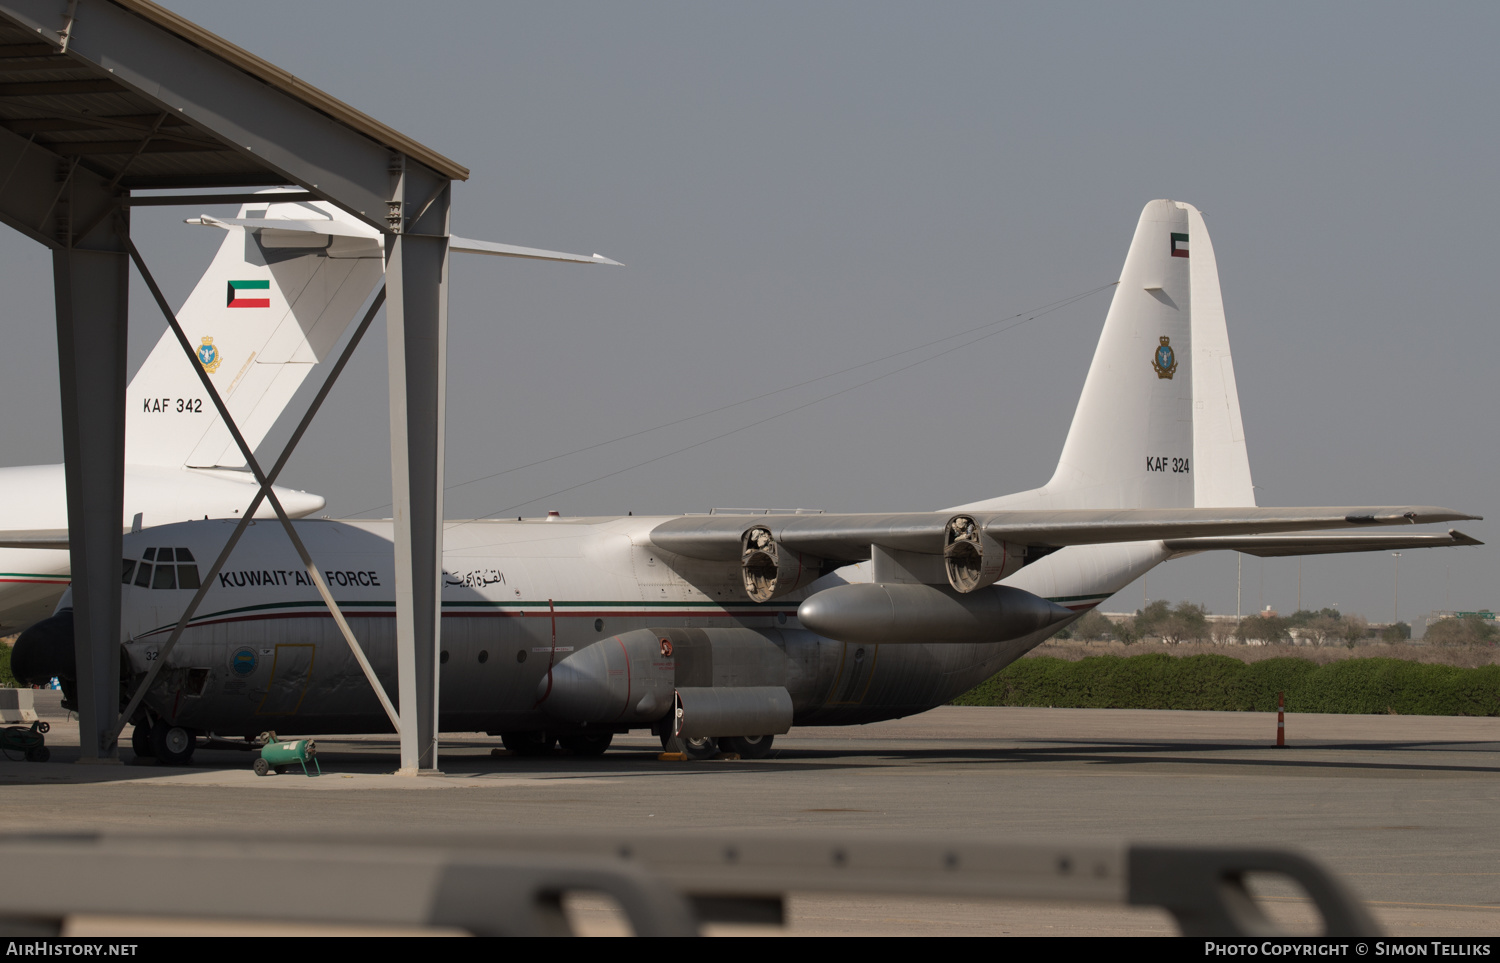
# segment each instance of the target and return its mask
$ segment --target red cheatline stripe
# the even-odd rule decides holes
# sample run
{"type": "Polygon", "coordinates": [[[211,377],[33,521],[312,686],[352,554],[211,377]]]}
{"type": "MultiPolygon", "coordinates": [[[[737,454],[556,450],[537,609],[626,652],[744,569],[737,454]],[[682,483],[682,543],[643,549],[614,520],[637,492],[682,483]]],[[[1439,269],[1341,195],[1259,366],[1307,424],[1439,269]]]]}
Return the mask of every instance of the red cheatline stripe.
{"type": "MultiPolygon", "coordinates": [[[[615,618],[740,618],[747,614],[722,611],[673,612],[665,613],[659,610],[646,610],[630,612],[611,610],[556,612],[555,618],[593,618],[599,616],[609,616],[615,618]]],[[[205,626],[274,619],[333,618],[325,607],[309,611],[269,613],[221,618],[194,619],[190,625],[194,628],[205,626]]],[[[444,613],[443,618],[554,617],[554,613],[546,611],[525,612],[483,610],[479,611],[449,611],[444,613]]],[[[393,618],[396,614],[392,610],[358,611],[345,606],[345,615],[350,618],[393,618]]],[[[176,627],[174,623],[149,632],[138,638],[144,638],[169,632],[176,627]]],[[[776,612],[754,612],[752,616],[775,616],[776,612]]],[[[795,610],[784,613],[791,617],[795,617],[795,610]]]]}

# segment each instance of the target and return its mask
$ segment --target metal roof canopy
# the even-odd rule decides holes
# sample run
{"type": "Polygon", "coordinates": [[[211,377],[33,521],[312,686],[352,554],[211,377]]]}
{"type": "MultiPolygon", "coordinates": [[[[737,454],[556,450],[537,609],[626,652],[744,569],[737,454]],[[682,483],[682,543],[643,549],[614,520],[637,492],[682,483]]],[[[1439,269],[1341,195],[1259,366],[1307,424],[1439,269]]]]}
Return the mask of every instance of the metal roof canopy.
{"type": "Polygon", "coordinates": [[[0,220],[53,250],[83,761],[117,761],[121,551],[130,191],[297,185],[385,232],[393,488],[395,506],[398,673],[403,771],[434,771],[446,364],[448,226],[452,180],[468,178],[467,169],[149,0],[0,0],[0,220]]]}

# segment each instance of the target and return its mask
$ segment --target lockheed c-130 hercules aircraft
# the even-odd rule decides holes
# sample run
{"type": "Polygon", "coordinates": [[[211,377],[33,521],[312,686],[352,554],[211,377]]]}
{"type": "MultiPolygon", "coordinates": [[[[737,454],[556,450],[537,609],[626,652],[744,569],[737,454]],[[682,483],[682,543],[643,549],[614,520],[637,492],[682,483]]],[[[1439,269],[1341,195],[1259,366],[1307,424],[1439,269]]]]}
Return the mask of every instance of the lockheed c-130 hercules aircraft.
{"type": "MultiPolygon", "coordinates": [[[[1225,548],[1265,556],[1479,544],[1458,532],[1350,533],[1352,529],[1476,518],[1450,509],[1414,506],[1259,508],[1255,505],[1214,255],[1201,214],[1189,204],[1157,199],[1141,215],[1057,469],[1042,488],[938,511],[897,514],[720,514],[475,521],[445,525],[438,728],[497,735],[519,752],[603,752],[617,732],[651,728],[668,748],[703,757],[721,748],[755,758],[795,724],[855,724],[906,716],[944,703],[991,675],[1157,565],[1174,557],[1225,548]]],[[[122,622],[129,690],[165,655],[163,667],[134,717],[136,750],[176,764],[189,760],[199,737],[392,731],[391,716],[278,526],[249,527],[172,651],[162,652],[199,578],[194,559],[215,558],[236,523],[222,520],[180,523],[127,536],[122,622]]],[[[390,521],[300,521],[296,528],[332,588],[373,674],[387,691],[395,682],[393,534],[390,521]]],[[[61,610],[19,639],[12,664],[67,678],[72,656],[71,617],[61,610]]]]}

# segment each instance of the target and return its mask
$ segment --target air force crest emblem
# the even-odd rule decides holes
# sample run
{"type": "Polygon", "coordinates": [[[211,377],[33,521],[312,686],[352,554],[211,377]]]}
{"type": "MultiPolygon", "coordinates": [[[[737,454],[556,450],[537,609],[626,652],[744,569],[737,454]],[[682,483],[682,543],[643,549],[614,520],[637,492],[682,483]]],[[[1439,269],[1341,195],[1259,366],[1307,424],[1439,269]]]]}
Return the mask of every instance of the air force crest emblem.
{"type": "Polygon", "coordinates": [[[1173,348],[1170,345],[1170,339],[1166,336],[1160,336],[1160,344],[1155,352],[1152,364],[1159,379],[1172,379],[1177,369],[1178,365],[1173,348]]]}
{"type": "Polygon", "coordinates": [[[204,368],[210,373],[216,372],[222,361],[219,350],[214,346],[212,337],[204,337],[200,346],[197,350],[197,357],[204,368]]]}
{"type": "Polygon", "coordinates": [[[230,662],[232,670],[236,675],[245,676],[252,674],[257,666],[257,658],[253,649],[247,648],[241,648],[233,653],[230,662]]]}

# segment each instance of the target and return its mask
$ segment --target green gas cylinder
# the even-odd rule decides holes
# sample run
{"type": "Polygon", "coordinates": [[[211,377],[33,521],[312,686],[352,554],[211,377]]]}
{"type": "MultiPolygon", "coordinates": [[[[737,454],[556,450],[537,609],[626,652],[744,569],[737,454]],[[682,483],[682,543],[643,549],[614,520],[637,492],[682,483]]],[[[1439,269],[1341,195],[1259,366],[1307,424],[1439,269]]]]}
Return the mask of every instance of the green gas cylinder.
{"type": "Polygon", "coordinates": [[[284,772],[293,765],[300,765],[306,776],[321,775],[321,770],[316,758],[316,747],[314,739],[279,740],[274,733],[266,733],[264,744],[254,765],[255,772],[263,777],[273,770],[279,774],[284,772]],[[309,771],[308,766],[311,761],[315,771],[309,771]]]}

